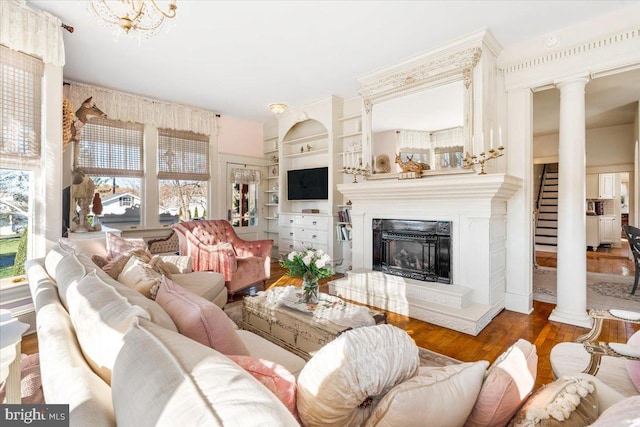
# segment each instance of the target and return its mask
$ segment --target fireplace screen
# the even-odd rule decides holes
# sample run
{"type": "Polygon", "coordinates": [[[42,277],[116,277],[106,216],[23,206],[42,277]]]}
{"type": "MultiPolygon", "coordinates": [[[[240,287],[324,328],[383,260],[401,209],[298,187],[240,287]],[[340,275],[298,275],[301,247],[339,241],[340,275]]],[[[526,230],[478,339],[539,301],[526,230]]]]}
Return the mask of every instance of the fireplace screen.
{"type": "Polygon", "coordinates": [[[373,269],[387,273],[423,281],[430,281],[451,284],[450,265],[451,223],[444,221],[428,221],[384,219],[373,219],[373,269]]]}

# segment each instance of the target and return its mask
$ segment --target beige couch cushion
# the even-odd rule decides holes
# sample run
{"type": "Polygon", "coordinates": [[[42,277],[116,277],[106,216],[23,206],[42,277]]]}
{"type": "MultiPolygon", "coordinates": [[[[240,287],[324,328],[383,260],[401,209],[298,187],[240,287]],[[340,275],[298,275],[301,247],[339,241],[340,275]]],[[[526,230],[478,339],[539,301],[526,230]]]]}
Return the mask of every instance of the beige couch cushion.
{"type": "Polygon", "coordinates": [[[75,338],[75,333],[68,314],[60,302],[55,284],[50,280],[44,269],[44,261],[40,260],[31,260],[26,263],[26,268],[36,313],[41,379],[46,402],[50,404],[69,404],[69,423],[73,426],[82,426],[89,425],[97,427],[115,426],[115,418],[111,398],[111,388],[93,372],[87,363],[75,338]]]}
{"type": "Polygon", "coordinates": [[[88,361],[96,373],[109,384],[111,380],[111,370],[122,345],[122,338],[127,329],[132,318],[141,317],[152,321],[172,330],[178,331],[168,315],[154,302],[114,281],[107,276],[100,278],[95,270],[90,272],[75,285],[68,288],[67,295],[70,316],[76,332],[78,340],[88,361]],[[145,309],[154,305],[158,308],[153,310],[145,309]]]}
{"type": "Polygon", "coordinates": [[[123,338],[124,344],[115,364],[113,374],[113,398],[118,427],[174,426],[298,426],[296,420],[276,396],[240,367],[225,356],[209,348],[171,331],[159,327],[142,319],[134,319],[131,328],[123,338]]]}
{"type": "Polygon", "coordinates": [[[183,274],[172,274],[171,280],[181,285],[192,293],[210,301],[214,301],[222,291],[226,294],[226,292],[224,277],[221,273],[206,271],[208,272],[194,272],[183,274]]]}
{"type": "Polygon", "coordinates": [[[44,261],[44,265],[46,269],[47,274],[55,281],[57,281],[57,274],[56,270],[59,263],[63,258],[72,252],[64,249],[58,242],[52,248],[46,255],[44,261]]]}
{"type": "Polygon", "coordinates": [[[374,409],[370,417],[364,427],[390,427],[394,426],[411,427],[434,426],[462,426],[472,409],[481,387],[488,364],[486,360],[481,362],[459,364],[441,367],[432,367],[420,368],[418,374],[394,387],[385,395],[374,409]]]}
{"type": "Polygon", "coordinates": [[[249,351],[250,356],[274,362],[284,367],[296,377],[297,377],[306,364],[305,360],[293,353],[288,351],[281,347],[252,332],[244,330],[237,330],[236,333],[249,351]]]}
{"type": "Polygon", "coordinates": [[[377,403],[390,389],[414,376],[418,370],[419,364],[418,348],[405,331],[389,324],[375,326],[363,327],[347,331],[319,350],[303,369],[298,378],[298,390],[297,403],[299,416],[305,426],[361,426],[369,416],[377,403]]]}

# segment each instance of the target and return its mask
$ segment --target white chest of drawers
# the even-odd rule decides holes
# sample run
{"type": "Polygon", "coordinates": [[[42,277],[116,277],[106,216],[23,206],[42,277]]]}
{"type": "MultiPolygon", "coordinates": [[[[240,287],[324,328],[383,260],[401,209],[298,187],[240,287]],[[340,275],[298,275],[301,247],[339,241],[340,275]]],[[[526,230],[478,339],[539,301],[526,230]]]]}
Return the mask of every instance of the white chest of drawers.
{"type": "Polygon", "coordinates": [[[279,238],[279,248],[280,252],[285,254],[294,250],[299,251],[309,248],[320,249],[328,253],[328,237],[330,220],[328,216],[321,214],[307,214],[281,213],[279,217],[279,225],[280,229],[279,238]]]}

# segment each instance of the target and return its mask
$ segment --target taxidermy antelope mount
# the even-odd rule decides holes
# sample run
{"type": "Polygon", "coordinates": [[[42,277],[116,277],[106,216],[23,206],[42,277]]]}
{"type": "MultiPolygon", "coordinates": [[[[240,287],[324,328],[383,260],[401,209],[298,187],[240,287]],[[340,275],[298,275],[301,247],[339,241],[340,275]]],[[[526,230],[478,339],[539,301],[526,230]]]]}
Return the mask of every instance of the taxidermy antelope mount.
{"type": "Polygon", "coordinates": [[[85,123],[93,117],[106,117],[106,114],[98,108],[92,101],[92,97],[88,97],[81,105],[75,114],[76,118],[71,124],[71,133],[70,131],[71,139],[74,143],[73,152],[73,184],[80,184],[84,176],[84,172],[77,167],[77,163],[79,152],[80,132],[85,123]]]}
{"type": "Polygon", "coordinates": [[[419,175],[424,170],[430,169],[430,166],[413,160],[413,156],[410,156],[406,162],[402,162],[400,152],[396,156],[395,163],[399,165],[403,173],[410,172],[414,172],[419,175]]]}
{"type": "Polygon", "coordinates": [[[76,118],[71,125],[71,139],[73,142],[73,160],[72,197],[80,209],[78,222],[71,221],[71,231],[80,232],[93,231],[99,229],[99,227],[90,225],[87,220],[90,208],[91,202],[94,196],[95,186],[91,178],[77,165],[79,154],[80,131],[84,124],[93,117],[106,117],[106,114],[96,107],[95,103],[92,103],[92,97],[88,97],[82,104],[75,114],[76,118]]]}

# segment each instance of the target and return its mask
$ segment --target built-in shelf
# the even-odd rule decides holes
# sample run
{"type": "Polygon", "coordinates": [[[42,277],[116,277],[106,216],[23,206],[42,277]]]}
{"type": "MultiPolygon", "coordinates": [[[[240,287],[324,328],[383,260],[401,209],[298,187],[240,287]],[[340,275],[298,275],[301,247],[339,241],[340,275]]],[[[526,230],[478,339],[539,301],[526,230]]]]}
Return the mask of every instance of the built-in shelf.
{"type": "Polygon", "coordinates": [[[264,179],[269,180],[274,180],[280,178],[277,176],[272,176],[268,177],[264,178],[264,179]]]}
{"type": "Polygon", "coordinates": [[[269,207],[273,207],[278,206],[278,203],[266,203],[268,204],[264,204],[264,206],[269,207]]]}
{"type": "Polygon", "coordinates": [[[355,154],[362,153],[362,150],[355,150],[353,151],[347,151],[339,152],[335,153],[338,155],[349,154],[355,154]]]}
{"type": "Polygon", "coordinates": [[[345,138],[362,135],[362,132],[360,131],[356,132],[354,132],[346,134],[344,134],[337,137],[341,139],[343,138],[345,138]]]}
{"type": "Polygon", "coordinates": [[[278,193],[279,191],[280,190],[276,190],[272,189],[273,190],[266,190],[263,192],[268,193],[278,193]]]}
{"type": "Polygon", "coordinates": [[[282,141],[283,144],[288,144],[301,143],[308,142],[328,137],[328,132],[323,132],[325,133],[316,134],[303,137],[290,140],[282,141]]]}
{"type": "Polygon", "coordinates": [[[277,166],[280,164],[278,163],[271,163],[267,165],[266,166],[266,167],[270,167],[277,166]]]}
{"type": "Polygon", "coordinates": [[[263,140],[266,141],[264,142],[275,140],[279,139],[278,138],[278,136],[272,136],[274,137],[269,137],[263,140]]]}
{"type": "MultiPolygon", "coordinates": [[[[278,217],[275,217],[269,216],[264,218],[267,220],[278,220],[278,217]]],[[[266,232],[277,234],[278,232],[279,231],[274,231],[266,230],[266,232]]]]}
{"type": "Polygon", "coordinates": [[[353,115],[347,116],[339,118],[338,121],[342,122],[345,121],[361,118],[363,116],[360,114],[355,114],[353,115]]]}
{"type": "Polygon", "coordinates": [[[324,148],[320,149],[316,149],[309,151],[298,153],[284,155],[281,157],[287,158],[291,158],[302,157],[320,154],[328,152],[328,148],[324,148]]]}
{"type": "Polygon", "coordinates": [[[278,149],[276,149],[274,150],[265,151],[264,153],[265,155],[274,154],[278,153],[278,149]]]}

